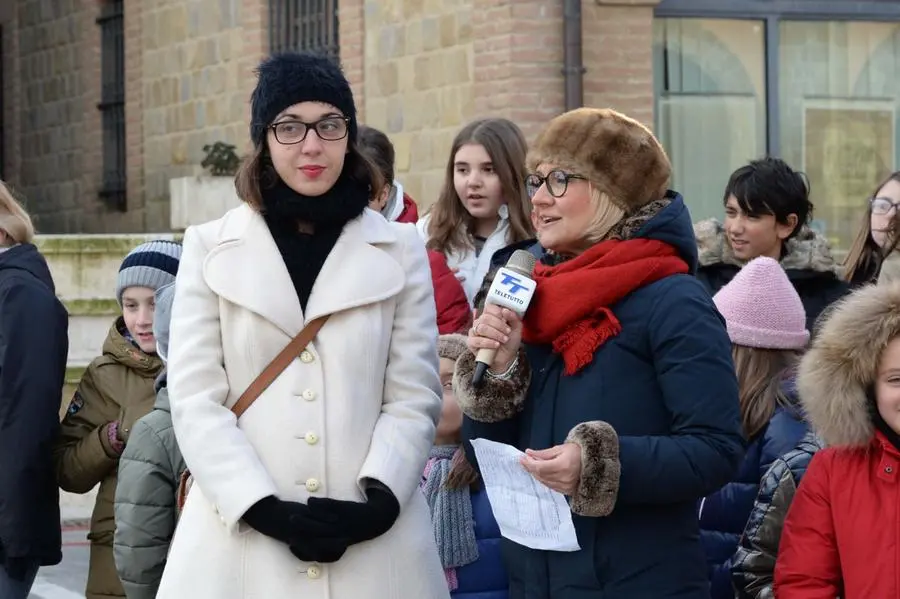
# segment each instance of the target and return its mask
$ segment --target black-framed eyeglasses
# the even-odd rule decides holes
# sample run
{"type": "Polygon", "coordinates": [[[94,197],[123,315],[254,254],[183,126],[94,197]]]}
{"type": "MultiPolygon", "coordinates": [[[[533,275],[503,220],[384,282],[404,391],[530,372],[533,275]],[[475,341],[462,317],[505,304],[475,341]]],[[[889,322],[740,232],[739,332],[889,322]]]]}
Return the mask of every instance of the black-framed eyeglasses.
{"type": "Polygon", "coordinates": [[[900,210],[900,202],[894,202],[888,198],[880,197],[876,197],[869,200],[872,214],[881,215],[888,214],[892,209],[896,210],[900,210]]]}
{"type": "Polygon", "coordinates": [[[295,120],[286,120],[275,123],[269,127],[274,133],[276,140],[283,145],[291,145],[303,142],[311,129],[315,131],[319,138],[325,141],[338,141],[348,136],[350,119],[348,117],[330,116],[311,123],[295,120]]]}
{"type": "Polygon", "coordinates": [[[529,174],[525,179],[526,192],[529,198],[533,198],[541,186],[545,184],[548,192],[551,196],[557,198],[561,197],[566,193],[569,181],[573,179],[586,180],[586,177],[580,175],[569,173],[559,169],[555,169],[548,172],[546,176],[542,176],[536,173],[529,174]]]}

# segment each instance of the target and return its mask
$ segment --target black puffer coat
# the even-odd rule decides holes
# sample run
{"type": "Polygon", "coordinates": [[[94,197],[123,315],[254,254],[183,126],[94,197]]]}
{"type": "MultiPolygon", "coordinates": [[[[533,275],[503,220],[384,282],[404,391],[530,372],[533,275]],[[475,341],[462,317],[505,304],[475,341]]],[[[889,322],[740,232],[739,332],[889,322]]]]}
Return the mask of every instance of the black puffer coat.
{"type": "Polygon", "coordinates": [[[732,580],[738,599],[774,599],[773,588],[774,573],[781,534],[785,519],[797,488],[813,456],[823,445],[811,431],[803,438],[798,447],[774,462],[762,480],[760,490],[732,563],[732,580]]]}
{"type": "Polygon", "coordinates": [[[0,561],[15,559],[37,560],[43,565],[54,565],[62,561],[59,498],[52,455],[53,444],[59,433],[59,415],[68,349],[68,314],[56,296],[52,278],[45,260],[33,245],[24,244],[0,251],[0,561]]]}

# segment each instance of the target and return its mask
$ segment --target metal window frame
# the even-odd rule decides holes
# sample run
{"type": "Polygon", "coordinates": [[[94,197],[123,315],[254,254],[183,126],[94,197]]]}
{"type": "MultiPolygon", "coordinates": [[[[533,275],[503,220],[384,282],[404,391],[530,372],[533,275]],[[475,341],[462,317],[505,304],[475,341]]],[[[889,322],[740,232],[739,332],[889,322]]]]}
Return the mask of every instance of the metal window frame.
{"type": "Polygon", "coordinates": [[[125,90],[126,86],[125,59],[124,0],[107,0],[102,6],[95,23],[100,27],[101,47],[101,101],[96,105],[101,114],[102,148],[102,182],[98,193],[110,206],[120,211],[127,211],[127,143],[125,113],[125,90]]]}
{"type": "Polygon", "coordinates": [[[339,0],[269,0],[268,5],[269,37],[269,46],[272,53],[287,51],[306,51],[319,53],[340,61],[339,16],[339,0]]]}
{"type": "MultiPolygon", "coordinates": [[[[779,78],[780,24],[781,20],[900,22],[900,2],[893,0],[663,0],[654,10],[655,18],[691,18],[752,20],[761,22],[764,26],[764,35],[766,102],[766,141],[767,153],[773,156],[780,156],[780,137],[779,78]]],[[[658,99],[660,90],[655,90],[658,99]]]]}

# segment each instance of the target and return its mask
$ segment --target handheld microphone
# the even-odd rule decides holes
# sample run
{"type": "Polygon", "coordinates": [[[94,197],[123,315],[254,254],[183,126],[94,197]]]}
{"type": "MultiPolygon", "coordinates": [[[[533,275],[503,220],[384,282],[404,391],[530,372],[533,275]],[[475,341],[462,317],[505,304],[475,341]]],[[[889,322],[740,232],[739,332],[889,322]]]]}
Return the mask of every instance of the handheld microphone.
{"type": "MultiPolygon", "coordinates": [[[[532,277],[537,258],[527,250],[517,250],[511,256],[505,267],[501,267],[494,278],[484,304],[495,304],[511,310],[521,317],[525,314],[536,289],[536,283],[532,277]]],[[[476,364],[472,380],[473,386],[478,387],[482,384],[484,375],[496,356],[497,350],[484,348],[479,350],[476,356],[476,364]]]]}

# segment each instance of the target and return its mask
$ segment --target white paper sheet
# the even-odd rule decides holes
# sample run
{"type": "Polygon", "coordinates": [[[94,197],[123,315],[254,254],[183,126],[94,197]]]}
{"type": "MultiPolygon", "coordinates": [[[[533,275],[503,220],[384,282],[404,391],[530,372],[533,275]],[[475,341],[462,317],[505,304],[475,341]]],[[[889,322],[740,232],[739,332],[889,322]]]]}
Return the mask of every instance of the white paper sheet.
{"type": "Polygon", "coordinates": [[[471,441],[475,450],[481,474],[495,518],[504,537],[521,545],[535,549],[570,552],[580,550],[569,506],[564,496],[536,480],[519,462],[524,453],[512,446],[483,439],[476,439],[471,441]]]}

